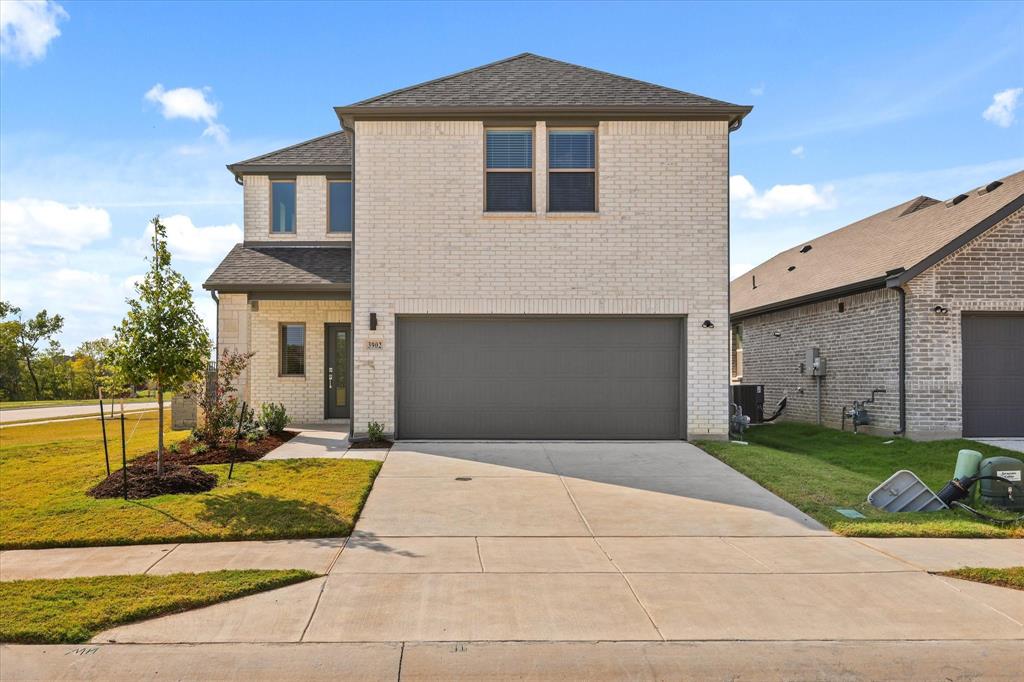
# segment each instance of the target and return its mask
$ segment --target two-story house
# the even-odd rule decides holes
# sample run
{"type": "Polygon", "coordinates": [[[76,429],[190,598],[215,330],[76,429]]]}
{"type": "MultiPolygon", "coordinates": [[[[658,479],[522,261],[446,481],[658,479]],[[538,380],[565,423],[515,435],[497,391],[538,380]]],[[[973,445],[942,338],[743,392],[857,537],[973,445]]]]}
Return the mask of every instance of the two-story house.
{"type": "Polygon", "coordinates": [[[235,246],[204,284],[218,299],[218,352],[228,348],[256,352],[241,390],[249,403],[283,402],[296,422],[350,418],[357,436],[374,420],[400,438],[674,439],[727,437],[729,404],[728,215],[729,136],[751,109],[530,54],[525,54],[334,109],[342,130],[229,166],[244,191],[244,243],[235,246]]]}

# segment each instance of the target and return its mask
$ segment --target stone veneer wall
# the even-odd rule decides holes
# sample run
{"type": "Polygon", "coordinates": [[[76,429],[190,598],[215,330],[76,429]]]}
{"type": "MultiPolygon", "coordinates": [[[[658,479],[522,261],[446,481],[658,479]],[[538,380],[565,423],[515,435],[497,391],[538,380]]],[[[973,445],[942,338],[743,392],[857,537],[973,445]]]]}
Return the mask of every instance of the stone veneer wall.
{"type": "Polygon", "coordinates": [[[328,184],[327,177],[322,175],[296,175],[296,231],[290,234],[270,233],[270,177],[265,175],[247,175],[243,177],[244,187],[244,237],[246,241],[334,241],[347,242],[351,240],[351,233],[331,233],[327,231],[327,192],[328,184]]]}
{"type": "Polygon", "coordinates": [[[960,437],[962,428],[962,356],[961,315],[966,312],[1024,312],[1024,208],[1012,214],[978,238],[947,257],[908,283],[907,309],[908,435],[917,438],[960,437]],[[937,304],[950,310],[944,315],[934,314],[937,304]]]}
{"type": "Polygon", "coordinates": [[[782,395],[789,395],[784,419],[811,422],[816,421],[816,380],[808,370],[802,375],[799,368],[809,348],[816,346],[827,362],[826,375],[822,382],[822,418],[824,424],[838,428],[841,423],[841,409],[856,400],[868,399],[873,388],[885,388],[886,394],[877,394],[875,404],[867,406],[873,422],[870,431],[889,435],[898,428],[899,402],[898,367],[898,293],[882,289],[765,314],[740,321],[743,335],[743,383],[765,384],[765,416],[769,416],[782,395]],[[839,312],[839,302],[844,304],[845,312],[839,312]]]}
{"type": "Polygon", "coordinates": [[[381,420],[388,431],[394,430],[394,371],[396,314],[457,314],[668,315],[688,317],[688,437],[725,437],[727,433],[729,360],[728,297],[728,132],[726,122],[601,121],[598,134],[599,214],[546,214],[546,129],[543,121],[536,125],[535,214],[485,214],[483,210],[484,127],[481,121],[355,122],[355,222],[354,425],[381,420]],[[378,313],[377,331],[368,329],[369,312],[378,313]],[[369,340],[382,341],[382,349],[367,348],[369,340]],[[705,318],[715,322],[713,330],[700,327],[705,318]]]}

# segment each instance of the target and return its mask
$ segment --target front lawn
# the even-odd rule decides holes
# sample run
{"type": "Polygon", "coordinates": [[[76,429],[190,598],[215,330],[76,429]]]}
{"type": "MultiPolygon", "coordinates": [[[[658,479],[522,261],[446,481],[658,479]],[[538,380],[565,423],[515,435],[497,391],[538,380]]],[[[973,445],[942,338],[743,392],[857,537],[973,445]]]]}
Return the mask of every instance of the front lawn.
{"type": "MultiPolygon", "coordinates": [[[[275,539],[348,535],[353,526],[381,464],[357,459],[256,461],[236,464],[232,481],[227,480],[228,465],[203,465],[201,469],[218,475],[218,486],[206,493],[166,495],[141,500],[95,499],[85,493],[106,476],[99,421],[81,421],[22,426],[0,430],[0,549],[252,539],[275,539]]],[[[158,415],[152,412],[126,417],[129,460],[154,449],[158,415]]],[[[108,422],[112,470],[120,469],[119,425],[108,422]]],[[[167,444],[183,439],[187,433],[167,431],[167,444]]]]}
{"type": "Polygon", "coordinates": [[[1019,567],[999,568],[978,568],[968,567],[942,572],[941,575],[999,586],[1020,590],[1024,590],[1024,566],[1019,567]]]}
{"type": "Polygon", "coordinates": [[[179,612],[292,584],[313,578],[317,574],[300,570],[227,570],[199,574],[185,573],[164,576],[134,575],[92,577],[46,580],[42,579],[0,582],[0,641],[35,644],[77,643],[86,641],[103,630],[143,619],[179,612]]]}
{"type": "Polygon", "coordinates": [[[977,450],[987,457],[997,455],[1020,456],[1000,448],[963,439],[925,442],[860,435],[800,423],[784,422],[749,428],[744,436],[750,445],[709,441],[697,443],[706,451],[751,478],[841,535],[871,537],[1024,537],[1024,526],[1002,527],[972,519],[966,512],[949,510],[929,513],[886,513],[871,506],[866,500],[867,494],[899,469],[911,470],[936,492],[952,478],[958,451],[964,448],[977,450]],[[865,515],[867,519],[851,520],[837,512],[835,508],[852,508],[865,515]]]}

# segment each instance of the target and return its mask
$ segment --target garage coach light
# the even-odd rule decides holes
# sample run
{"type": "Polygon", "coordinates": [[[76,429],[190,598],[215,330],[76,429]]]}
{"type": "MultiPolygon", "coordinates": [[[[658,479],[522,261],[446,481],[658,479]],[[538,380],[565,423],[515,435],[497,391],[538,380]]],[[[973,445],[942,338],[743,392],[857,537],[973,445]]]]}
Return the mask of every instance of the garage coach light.
{"type": "Polygon", "coordinates": [[[707,320],[704,320],[701,326],[704,328],[709,329],[714,328],[715,324],[711,321],[706,319],[707,320]]]}
{"type": "Polygon", "coordinates": [[[937,315],[945,315],[949,312],[948,308],[944,307],[940,305],[936,305],[933,309],[933,312],[937,315]]]}

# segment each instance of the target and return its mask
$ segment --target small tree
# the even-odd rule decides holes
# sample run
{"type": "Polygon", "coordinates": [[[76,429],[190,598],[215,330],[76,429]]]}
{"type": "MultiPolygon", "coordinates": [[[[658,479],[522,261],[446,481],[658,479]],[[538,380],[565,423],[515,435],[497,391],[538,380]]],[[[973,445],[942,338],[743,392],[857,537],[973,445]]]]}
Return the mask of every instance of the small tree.
{"type": "Polygon", "coordinates": [[[116,327],[112,355],[115,365],[127,380],[133,383],[151,382],[155,385],[159,415],[157,454],[157,474],[163,474],[163,432],[164,428],[163,395],[165,391],[178,391],[204,369],[207,363],[211,346],[209,334],[194,307],[191,286],[183,276],[171,268],[171,256],[167,246],[166,229],[157,215],[151,222],[153,228],[152,243],[153,255],[148,259],[149,269],[142,281],[134,286],[139,297],[127,300],[129,310],[124,320],[116,327]]]}

